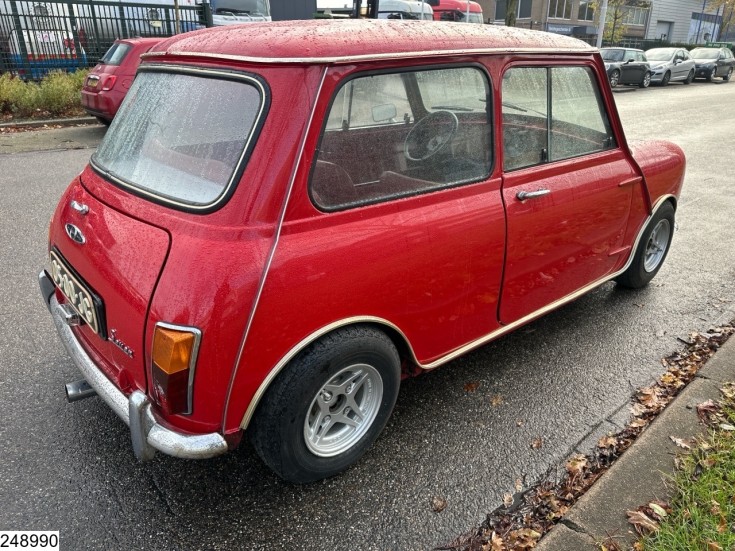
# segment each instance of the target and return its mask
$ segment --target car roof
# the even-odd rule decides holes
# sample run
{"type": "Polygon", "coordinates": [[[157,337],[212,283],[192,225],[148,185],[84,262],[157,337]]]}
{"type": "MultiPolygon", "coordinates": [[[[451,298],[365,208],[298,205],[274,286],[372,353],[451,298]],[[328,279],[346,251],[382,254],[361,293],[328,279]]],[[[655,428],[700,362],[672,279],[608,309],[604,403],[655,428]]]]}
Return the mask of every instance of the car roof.
{"type": "Polygon", "coordinates": [[[117,39],[115,42],[129,44],[134,46],[141,45],[153,45],[166,39],[162,37],[136,37],[134,38],[117,39]]]}
{"type": "Polygon", "coordinates": [[[593,53],[596,49],[579,40],[561,35],[502,26],[423,21],[372,20],[315,20],[256,23],[220,27],[187,33],[167,40],[154,47],[144,58],[149,60],[162,55],[177,55],[238,60],[265,63],[346,63],[365,60],[450,55],[490,52],[516,52],[523,53],[558,52],[593,53]]]}

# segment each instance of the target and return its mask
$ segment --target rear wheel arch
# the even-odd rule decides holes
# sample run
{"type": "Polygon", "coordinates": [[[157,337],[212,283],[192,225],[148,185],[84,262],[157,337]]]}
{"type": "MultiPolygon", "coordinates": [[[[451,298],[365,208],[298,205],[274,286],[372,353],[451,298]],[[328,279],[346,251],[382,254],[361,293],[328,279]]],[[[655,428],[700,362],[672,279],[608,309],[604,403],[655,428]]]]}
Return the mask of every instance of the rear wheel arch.
{"type": "Polygon", "coordinates": [[[264,379],[250,403],[240,423],[240,429],[246,430],[250,424],[265,395],[276,379],[294,359],[316,343],[328,337],[338,331],[349,328],[365,328],[382,332],[388,337],[398,352],[401,364],[402,378],[414,374],[418,369],[418,362],[408,339],[398,328],[386,320],[370,317],[352,318],[336,322],[314,332],[294,346],[273,368],[264,379]]]}

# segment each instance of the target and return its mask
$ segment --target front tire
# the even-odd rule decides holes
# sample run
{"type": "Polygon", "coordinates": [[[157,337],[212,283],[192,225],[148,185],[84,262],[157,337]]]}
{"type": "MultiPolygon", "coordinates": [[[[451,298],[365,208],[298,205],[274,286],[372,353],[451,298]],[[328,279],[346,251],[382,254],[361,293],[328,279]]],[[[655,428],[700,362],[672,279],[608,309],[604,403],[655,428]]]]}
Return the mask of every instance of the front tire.
{"type": "Polygon", "coordinates": [[[668,253],[673,236],[675,221],[675,211],[673,205],[668,201],[659,208],[649,222],[641,237],[632,262],[626,271],[614,280],[621,286],[636,289],[643,288],[655,277],[662,265],[668,253]]]}
{"type": "Polygon", "coordinates": [[[716,78],[716,73],[717,69],[715,65],[707,78],[708,81],[711,82],[716,78]]]}
{"type": "Polygon", "coordinates": [[[667,71],[664,76],[661,82],[661,86],[665,86],[668,85],[671,77],[671,73],[668,71],[667,71]]]}
{"type": "Polygon", "coordinates": [[[686,79],[683,83],[683,84],[687,85],[692,83],[694,79],[695,75],[695,72],[693,68],[689,73],[686,79]]]}
{"type": "Polygon", "coordinates": [[[271,385],[258,408],[251,428],[250,437],[257,452],[266,464],[282,478],[293,483],[308,483],[338,474],[357,461],[371,445],[385,426],[395,404],[400,384],[400,358],[396,347],[387,335],[373,328],[357,326],[340,329],[324,337],[297,355],[271,385]]]}
{"type": "Polygon", "coordinates": [[[616,70],[613,70],[609,77],[609,80],[611,88],[614,88],[618,86],[620,79],[620,71],[616,70]]]}

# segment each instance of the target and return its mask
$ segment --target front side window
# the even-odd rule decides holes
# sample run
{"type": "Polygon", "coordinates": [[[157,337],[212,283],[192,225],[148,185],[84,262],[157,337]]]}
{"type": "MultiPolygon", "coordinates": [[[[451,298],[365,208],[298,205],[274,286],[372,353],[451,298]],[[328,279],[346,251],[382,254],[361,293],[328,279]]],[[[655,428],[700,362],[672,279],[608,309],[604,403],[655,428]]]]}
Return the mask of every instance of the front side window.
{"type": "Polygon", "coordinates": [[[594,75],[590,69],[585,67],[522,67],[509,69],[503,77],[503,135],[504,167],[506,171],[575,157],[604,150],[614,146],[614,141],[594,75]]]}
{"type": "Polygon", "coordinates": [[[335,94],[325,124],[310,181],[310,195],[318,208],[329,211],[402,197],[481,180],[489,176],[491,164],[489,85],[486,74],[473,66],[360,76],[346,81],[335,94]]]}
{"type": "Polygon", "coordinates": [[[136,78],[121,108],[92,159],[93,167],[117,183],[143,195],[183,208],[198,210],[212,207],[226,196],[253,140],[256,126],[264,111],[265,95],[263,86],[252,77],[215,78],[206,72],[186,71],[181,72],[143,71],[136,78]]]}

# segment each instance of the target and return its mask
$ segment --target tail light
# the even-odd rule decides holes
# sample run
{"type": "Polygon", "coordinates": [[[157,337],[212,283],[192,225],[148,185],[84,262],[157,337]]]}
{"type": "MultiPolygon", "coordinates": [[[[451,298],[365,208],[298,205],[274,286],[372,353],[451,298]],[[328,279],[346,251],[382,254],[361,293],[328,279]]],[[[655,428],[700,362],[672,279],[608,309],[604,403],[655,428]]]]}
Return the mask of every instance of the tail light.
{"type": "Polygon", "coordinates": [[[201,337],[201,332],[195,328],[178,326],[162,323],[158,323],[155,328],[153,337],[151,374],[152,384],[151,395],[166,414],[189,414],[192,410],[192,395],[194,374],[201,337]]]}
{"type": "Polygon", "coordinates": [[[107,76],[103,83],[102,90],[103,91],[107,91],[111,90],[114,86],[116,82],[117,78],[117,76],[113,75],[107,75],[107,76]]]}

